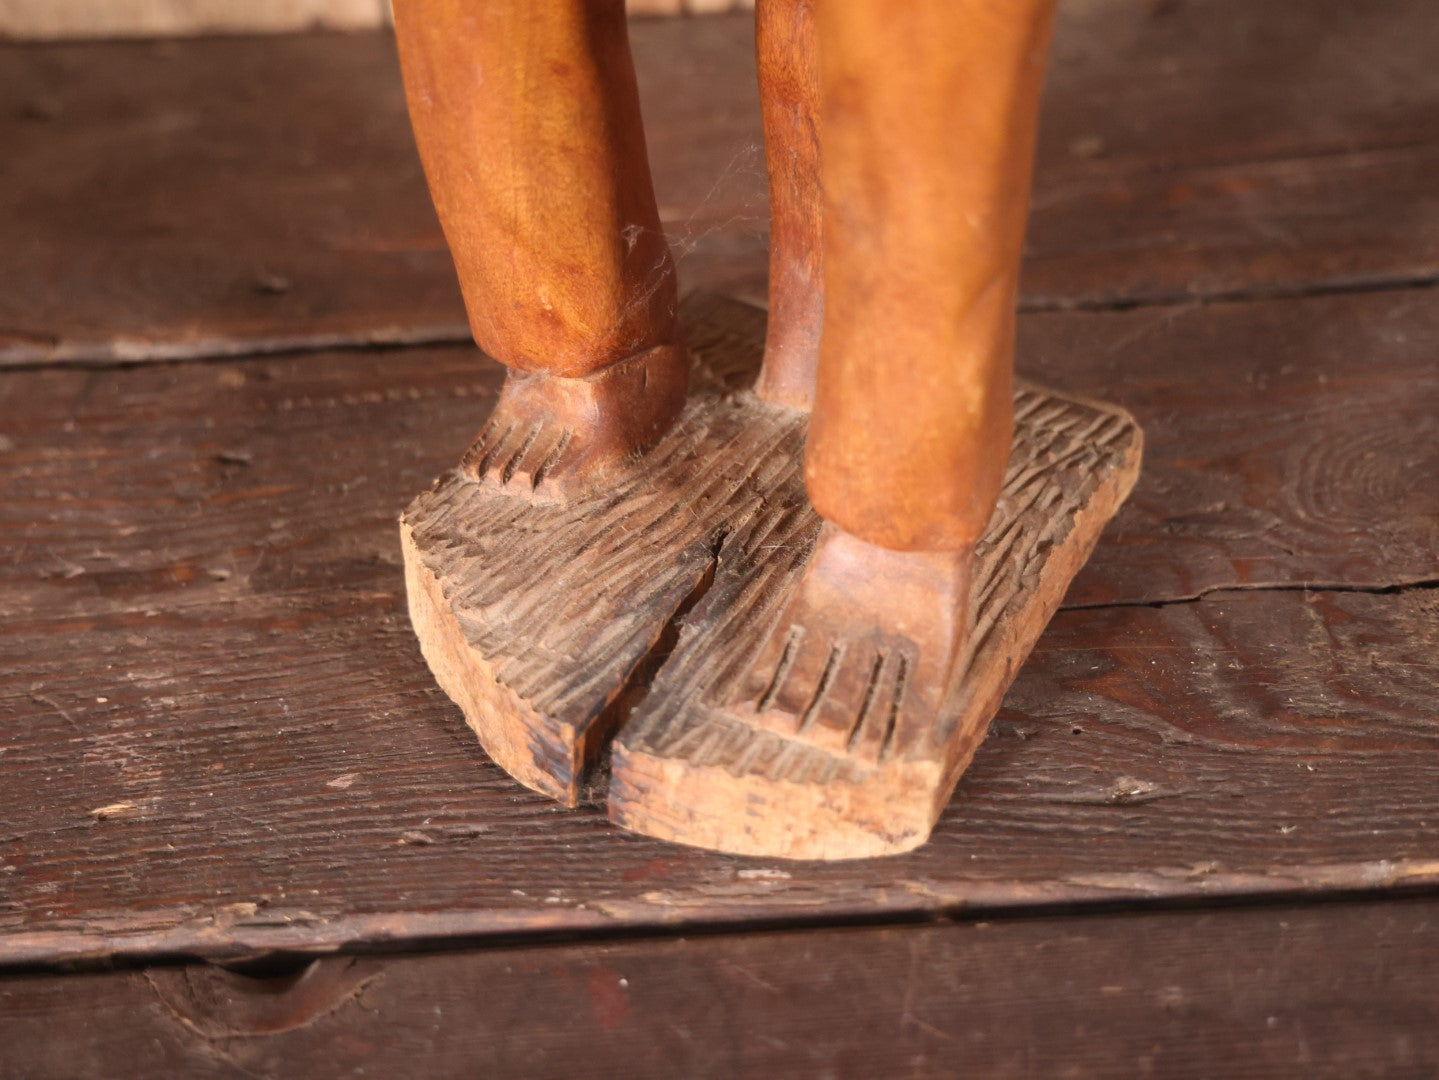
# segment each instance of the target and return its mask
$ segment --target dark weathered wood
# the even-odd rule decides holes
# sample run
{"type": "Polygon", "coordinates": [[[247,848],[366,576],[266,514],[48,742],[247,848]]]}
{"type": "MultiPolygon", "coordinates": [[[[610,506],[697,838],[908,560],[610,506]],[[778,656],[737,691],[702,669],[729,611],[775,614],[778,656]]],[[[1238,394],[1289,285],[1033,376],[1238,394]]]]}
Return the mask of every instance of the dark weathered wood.
{"type": "MultiPolygon", "coordinates": [[[[92,371],[40,370],[0,375],[0,960],[187,951],[215,955],[285,944],[306,947],[438,933],[648,925],[820,912],[907,912],[1091,897],[1195,896],[1394,886],[1439,881],[1439,819],[1430,811],[1439,776],[1434,590],[1220,592],[1191,603],[1062,611],[1041,639],[925,850],[894,860],[831,867],[769,864],[684,850],[623,835],[594,810],[562,811],[492,767],[424,667],[406,617],[394,515],[457,457],[487,409],[498,375],[468,348],[450,347],[92,371]]],[[[1148,434],[1145,473],[1118,527],[1102,538],[1078,596],[1143,604],[1202,587],[1312,580],[1360,590],[1439,576],[1433,509],[1436,308],[1424,292],[1030,319],[1021,366],[1044,383],[1130,405],[1148,434]],[[1310,468],[1283,480],[1303,416],[1319,417],[1360,448],[1363,470],[1310,468]],[[1262,580],[1227,552],[1265,554],[1262,580]],[[1264,402],[1279,421],[1266,438],[1264,402]]]]}
{"type": "Polygon", "coordinates": [[[7,361],[126,359],[232,353],[343,341],[409,341],[467,337],[450,261],[429,203],[409,132],[390,34],[362,33],[184,41],[0,46],[0,137],[7,163],[0,175],[0,275],[7,284],[0,301],[0,357],[7,361]]]}
{"type": "MultiPolygon", "coordinates": [[[[404,105],[391,34],[360,33],[148,42],[0,46],[0,238],[0,364],[129,360],[230,354],[332,344],[469,339],[454,272],[425,188],[404,105]]],[[[748,16],[731,18],[639,21],[633,27],[663,216],[687,286],[735,287],[741,262],[763,296],[763,172],[748,16]]]]}
{"type": "Polygon", "coordinates": [[[1439,959],[1439,904],[1422,901],[1032,919],[948,926],[791,932],[405,957],[323,959],[301,976],[266,981],[198,966],[107,974],[0,978],[0,1072],[37,1080],[92,1074],[123,1078],[414,1075],[441,1077],[835,1077],[1136,1078],[1427,1078],[1439,1071],[1439,1002],[1432,976],[1439,959]]]}
{"type": "Polygon", "coordinates": [[[1439,84],[1430,59],[1439,45],[1439,24],[1426,14],[1425,0],[1380,0],[1360,6],[1335,0],[1253,5],[1239,0],[1083,0],[1061,5],[1040,144],[1023,290],[1031,307],[1293,293],[1439,278],[1439,190],[1432,180],[1439,162],[1439,84]]]}
{"type": "Polygon", "coordinates": [[[1131,411],[1146,433],[1146,465],[1139,484],[1066,600],[1070,605],[1191,597],[1213,588],[1289,585],[1383,587],[1439,577],[1439,487],[1427,478],[1439,475],[1439,291],[1418,289],[1374,295],[1232,305],[1160,307],[1102,316],[1036,315],[1021,319],[1020,370],[1042,382],[1115,401],[1131,411]]]}
{"type": "MultiPolygon", "coordinates": [[[[413,151],[388,34],[0,48],[0,237],[0,363],[223,354],[306,344],[465,337],[463,311],[413,151]]],[[[1322,289],[1433,279],[1439,272],[1435,171],[1439,166],[1439,80],[1432,74],[1439,33],[1428,0],[1137,3],[1132,0],[1086,0],[1061,6],[1040,144],[1023,292],[1030,307],[1322,289]]],[[[749,15],[638,22],[632,30],[657,191],[683,285],[765,296],[767,209],[749,15]]]]}

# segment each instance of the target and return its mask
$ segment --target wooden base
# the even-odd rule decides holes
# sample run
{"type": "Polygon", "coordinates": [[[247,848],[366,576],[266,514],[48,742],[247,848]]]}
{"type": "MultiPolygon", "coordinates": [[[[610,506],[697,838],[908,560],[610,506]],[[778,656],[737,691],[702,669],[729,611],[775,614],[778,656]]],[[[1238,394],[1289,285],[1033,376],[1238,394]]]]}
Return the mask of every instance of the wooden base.
{"type": "Polygon", "coordinates": [[[736,301],[694,296],[683,311],[696,364],[696,389],[679,426],[604,496],[557,508],[450,473],[409,507],[401,521],[412,619],[429,665],[497,763],[526,785],[574,806],[614,741],[608,801],[611,820],[635,832],[724,851],[776,857],[838,859],[902,852],[924,843],[1016,672],[1138,474],[1142,437],[1131,417],[1110,405],[1074,400],[1022,384],[1017,391],[1015,444],[1002,498],[977,554],[974,587],[975,631],[946,696],[940,724],[921,732],[849,740],[857,749],[837,751],[761,727],[721,705],[776,619],[809,554],[821,524],[805,498],[800,467],[805,417],[769,406],[741,391],[757,370],[763,342],[763,314],[736,301]]]}
{"type": "MultiPolygon", "coordinates": [[[[1015,443],[1002,498],[976,557],[972,605],[976,623],[966,652],[947,691],[939,725],[922,730],[853,731],[839,752],[797,735],[782,735],[723,705],[778,618],[780,606],[805,565],[818,522],[811,512],[801,516],[790,538],[776,543],[767,535],[735,543],[731,560],[721,554],[715,585],[687,621],[676,647],[638,713],[615,740],[609,806],[611,819],[635,832],[735,853],[794,858],[841,859],[903,852],[924,843],[1015,675],[1138,474],[1142,434],[1127,414],[1110,406],[1067,399],[1024,385],[1017,391],[1015,443]]],[[[797,480],[778,505],[806,506],[797,480]]]]}
{"type": "Polygon", "coordinates": [[[578,803],[616,727],[649,676],[675,617],[711,577],[721,536],[764,506],[770,492],[795,488],[804,433],[797,417],[781,415],[735,393],[757,370],[764,327],[764,312],[736,301],[696,295],[682,308],[695,366],[690,402],[675,429],[605,495],[563,504],[534,501],[522,493],[478,483],[454,469],[413,502],[401,518],[410,612],[423,652],[441,687],[457,702],[490,756],[522,784],[571,805],[578,803]]]}

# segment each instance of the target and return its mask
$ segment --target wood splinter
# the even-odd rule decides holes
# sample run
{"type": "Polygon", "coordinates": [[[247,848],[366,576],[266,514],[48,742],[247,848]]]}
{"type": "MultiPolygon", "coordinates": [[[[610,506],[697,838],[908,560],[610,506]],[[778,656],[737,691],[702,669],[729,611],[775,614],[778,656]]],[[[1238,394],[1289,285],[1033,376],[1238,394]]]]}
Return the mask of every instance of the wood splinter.
{"type": "Polygon", "coordinates": [[[477,343],[510,369],[496,408],[459,468],[413,504],[402,521],[412,617],[429,665],[497,762],[525,784],[573,806],[611,747],[610,817],[632,830],[726,851],[839,859],[911,849],[927,837],[1017,669],[1137,475],[1141,436],[1127,413],[1013,384],[1012,365],[1017,284],[1051,0],[930,0],[898,7],[873,0],[759,0],[757,40],[773,213],[770,319],[732,302],[698,298],[680,315],[673,266],[653,198],[621,1],[395,0],[396,25],[416,140],[457,267],[477,343]]]}

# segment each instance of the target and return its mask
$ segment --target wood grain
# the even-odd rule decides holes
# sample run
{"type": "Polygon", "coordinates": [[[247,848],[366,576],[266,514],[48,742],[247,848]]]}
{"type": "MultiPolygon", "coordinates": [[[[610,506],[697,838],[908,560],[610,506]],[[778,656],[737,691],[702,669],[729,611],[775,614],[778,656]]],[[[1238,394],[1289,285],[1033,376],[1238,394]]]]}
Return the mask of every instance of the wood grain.
{"type": "Polygon", "coordinates": [[[264,38],[0,47],[0,142],[8,148],[0,210],[5,288],[0,305],[0,357],[17,363],[131,360],[239,353],[346,342],[422,341],[468,337],[453,270],[428,198],[405,112],[392,37],[385,33],[302,34],[264,38]]]}
{"type": "Polygon", "coordinates": [[[1300,295],[1317,290],[1396,285],[1439,277],[1439,210],[1432,178],[1439,159],[1439,90],[1428,59],[1439,44],[1439,24],[1422,14],[1424,0],[1383,0],[1360,7],[1335,0],[1258,5],[1220,0],[1133,3],[1126,0],[1079,0],[1060,5],[1039,150],[1022,292],[1030,309],[1256,295],[1300,295]]]}
{"type": "MultiPolygon", "coordinates": [[[[373,341],[461,340],[463,316],[408,141],[390,43],[383,35],[0,48],[0,364],[101,361],[99,369],[0,372],[0,964],[77,962],[503,942],[489,953],[340,959],[273,982],[194,966],[0,980],[0,1075],[319,1075],[357,1068],[450,1075],[720,1075],[1433,1076],[1433,904],[1393,896],[1439,886],[1434,583],[1439,577],[1435,265],[1436,23],[1426,2],[1068,0],[1060,6],[1024,295],[1019,368],[1044,383],[1122,403],[1147,427],[1146,473],[1010,692],[929,847],[878,865],[774,864],[664,846],[611,829],[596,810],[558,811],[492,767],[424,667],[406,622],[393,517],[417,489],[454,462],[492,404],[499,373],[462,347],[333,352],[117,370],[110,363],[373,341]],[[748,926],[985,916],[1023,913],[991,924],[733,934],[748,926]],[[535,948],[534,937],[650,933],[665,926],[731,930],[732,934],[535,948]],[[1039,918],[1036,907],[1128,904],[1113,917],[1039,918]],[[1324,902],[1235,910],[1234,900],[1297,895],[1324,902]],[[1335,903],[1362,890],[1383,902],[1335,903]]],[[[635,34],[657,189],[683,281],[764,296],[765,213],[748,18],[646,23],[635,34]]]]}
{"type": "MultiPolygon", "coordinates": [[[[678,299],[673,263],[655,202],[623,0],[559,1],[539,8],[523,3],[492,3],[478,9],[455,0],[395,0],[395,34],[412,127],[429,189],[456,269],[474,340],[487,354],[515,369],[572,379],[588,377],[654,348],[676,345],[678,299]]],[[[646,403],[636,384],[619,412],[647,415],[646,403]]],[[[653,418],[658,431],[670,426],[685,392],[681,382],[667,415],[653,418]]],[[[554,424],[560,402],[543,395],[543,419],[554,424]]],[[[599,408],[599,426],[618,426],[610,410],[599,408]]],[[[623,454],[648,449],[650,444],[623,446],[623,454]]]]}
{"type": "MultiPolygon", "coordinates": [[[[134,362],[356,344],[466,341],[469,335],[452,264],[427,194],[406,113],[392,38],[387,32],[154,42],[0,46],[0,138],[9,164],[0,177],[0,277],[0,364],[134,362]]],[[[687,286],[734,287],[737,265],[748,258],[763,273],[763,172],[748,16],[695,20],[640,20],[632,30],[664,222],[687,286]]]]}
{"type": "Polygon", "coordinates": [[[764,0],[756,7],[755,40],[768,179],[769,243],[766,357],[756,384],[756,393],[766,401],[808,411],[812,408],[825,304],[821,254],[823,247],[820,147],[821,108],[814,0],[764,0]]]}
{"type": "Polygon", "coordinates": [[[876,864],[784,866],[681,849],[625,835],[595,810],[562,811],[491,766],[425,667],[406,619],[394,515],[459,456],[493,400],[499,371],[466,347],[381,350],[121,369],[6,372],[0,388],[0,960],[242,953],[266,947],[322,948],[453,934],[500,934],[856,914],[892,916],[1055,900],[1183,898],[1406,887],[1439,881],[1439,823],[1428,809],[1439,775],[1433,588],[1365,592],[1438,576],[1423,416],[1439,413],[1435,310],[1421,291],[1145,312],[1045,314],[1025,353],[1036,379],[1131,406],[1148,433],[1145,473],[1127,509],[1099,543],[1086,576],[1108,565],[1106,608],[1061,611],[1040,640],[925,850],[876,864]],[[1339,411],[1351,402],[1349,439],[1372,446],[1361,485],[1346,470],[1308,469],[1291,487],[1280,481],[1301,416],[1339,411]],[[1264,578],[1325,582],[1339,589],[1241,591],[1249,551],[1265,553],[1264,578]],[[1219,590],[1191,603],[1163,602],[1198,582],[1219,590]],[[1293,520],[1283,552],[1266,542],[1274,519],[1293,520]],[[1230,510],[1207,507],[1204,491],[1230,493],[1230,510]],[[1284,423],[1265,437],[1263,403],[1284,423]]]}
{"type": "MultiPolygon", "coordinates": [[[[389,35],[377,33],[155,43],[0,45],[0,137],[9,165],[0,175],[0,363],[87,362],[224,354],[307,345],[465,338],[463,310],[412,147],[389,35]]],[[[1138,3],[1127,0],[1079,0],[1061,5],[1041,132],[1022,301],[1032,309],[1398,285],[1439,276],[1439,214],[1432,180],[1439,151],[1439,85],[1431,76],[1439,29],[1426,0],[1138,3]]],[[[768,217],[750,15],[639,21],[632,33],[661,217],[677,256],[681,283],[764,299],[768,217]]]]}
{"type": "Polygon", "coordinates": [[[1218,588],[1362,586],[1374,588],[1434,580],[1439,562],[1439,489],[1425,478],[1439,474],[1439,375],[1432,344],[1439,335],[1439,294],[1428,288],[1381,294],[1258,304],[1166,307],[1094,316],[1035,315],[1021,320],[1020,370],[1039,381],[1116,401],[1132,412],[1147,433],[1145,473],[1111,529],[1112,543],[1100,547],[1066,599],[1071,605],[1187,598],[1218,588]]]}
{"type": "Polygon", "coordinates": [[[763,345],[763,313],[740,303],[698,294],[681,311],[694,367],[690,400],[672,432],[593,497],[556,502],[533,499],[528,485],[479,483],[463,469],[451,470],[411,504],[400,521],[411,621],[436,679],[458,704],[490,756],[522,784],[574,806],[636,693],[644,694],[645,665],[678,613],[712,576],[724,536],[768,509],[777,492],[794,495],[802,457],[803,425],[798,415],[737,394],[740,371],[752,382],[763,345]]]}
{"type": "MultiPolygon", "coordinates": [[[[695,365],[695,391],[677,428],[602,495],[551,505],[531,499],[526,485],[492,488],[455,469],[413,502],[400,521],[411,619],[428,663],[496,763],[524,785],[573,806],[617,730],[621,739],[609,797],[611,819],[638,832],[725,851],[796,858],[849,858],[908,850],[923,842],[980,740],[1010,681],[1137,475],[1142,437],[1122,409],[1069,400],[1023,384],[1015,394],[1016,430],[1004,495],[977,554],[973,604],[976,627],[940,725],[872,727],[867,741],[854,730],[850,754],[755,729],[719,708],[806,563],[820,521],[807,502],[801,471],[805,416],[733,391],[740,371],[752,379],[765,345],[759,313],[737,302],[697,295],[683,312],[695,365]],[[652,658],[659,667],[654,692],[641,665],[652,658]],[[678,642],[661,642],[677,621],[678,642]],[[674,648],[672,661],[653,654],[674,648]]],[[[872,711],[901,720],[898,691],[872,711]]]]}
{"type": "Polygon", "coordinates": [[[1439,1070],[1439,1006],[1432,987],[1439,905],[1420,900],[1041,918],[939,926],[762,933],[397,957],[323,960],[301,975],[265,980],[195,966],[104,974],[0,979],[0,1073],[42,1079],[98,1074],[120,1078],[407,1074],[441,1077],[836,1077],[1135,1078],[1424,1078],[1439,1070]]]}
{"type": "MultiPolygon", "coordinates": [[[[805,457],[807,497],[827,523],[880,549],[907,552],[967,552],[982,537],[999,497],[1012,444],[1016,310],[1042,95],[1056,0],[1010,0],[1002,5],[958,0],[926,6],[818,5],[814,14],[819,54],[824,321],[805,457]]],[[[817,582],[828,562],[823,543],[804,583],[817,582]]],[[[819,602],[812,618],[822,624],[835,606],[819,602]]],[[[874,573],[888,575],[880,554],[874,554],[874,573]]],[[[906,616],[886,611],[891,626],[906,616]]]]}
{"type": "MultiPolygon", "coordinates": [[[[862,858],[909,851],[924,842],[986,731],[1006,689],[1138,474],[1142,437],[1130,416],[1112,406],[1071,400],[1023,383],[1015,390],[1015,435],[999,504],[976,550],[971,602],[974,628],[936,716],[913,715],[905,691],[906,667],[880,659],[860,709],[832,732],[801,723],[795,731],[777,731],[732,707],[736,686],[772,629],[808,560],[820,525],[795,471],[769,469],[777,484],[760,511],[737,519],[720,550],[713,588],[681,623],[674,651],[615,743],[609,801],[611,821],[651,836],[741,854],[794,859],[862,858]]],[[[821,680],[805,716],[825,710],[826,680],[821,680]]]]}

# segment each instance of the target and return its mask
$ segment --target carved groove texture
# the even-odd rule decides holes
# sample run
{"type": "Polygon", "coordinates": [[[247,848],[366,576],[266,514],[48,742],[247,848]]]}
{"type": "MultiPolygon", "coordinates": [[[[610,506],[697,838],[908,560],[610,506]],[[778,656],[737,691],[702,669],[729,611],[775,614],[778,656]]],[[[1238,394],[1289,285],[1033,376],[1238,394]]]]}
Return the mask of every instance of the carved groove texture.
{"type": "Polygon", "coordinates": [[[763,517],[769,493],[797,484],[804,429],[799,420],[727,391],[725,386],[753,376],[762,340],[762,314],[741,303],[703,296],[687,300],[683,313],[696,363],[694,392],[678,425],[628,477],[622,477],[602,496],[563,505],[532,501],[525,494],[474,482],[463,464],[414,501],[403,518],[413,538],[413,555],[438,582],[469,649],[489,663],[475,678],[494,678],[550,723],[536,733],[558,762],[576,736],[595,723],[654,644],[663,626],[709,570],[722,535],[763,517]]]}
{"type": "MultiPolygon", "coordinates": [[[[810,730],[844,656],[834,648],[796,732],[786,736],[707,704],[727,701],[801,573],[821,523],[807,503],[801,471],[805,419],[732,390],[753,379],[763,347],[762,322],[739,302],[697,295],[683,312],[696,364],[696,391],[680,424],[637,468],[597,498],[553,506],[471,479],[466,467],[452,471],[405,512],[410,557],[439,586],[445,610],[416,624],[423,635],[463,638],[455,684],[445,682],[492,753],[521,779],[550,793],[566,790],[573,746],[594,725],[594,742],[609,738],[607,708],[631,679],[674,612],[712,568],[715,581],[684,620],[673,654],[619,736],[627,764],[644,755],[797,785],[874,784],[897,763],[942,763],[929,787],[895,773],[881,781],[923,802],[924,830],[983,736],[997,702],[1136,473],[1140,438],[1132,419],[1116,408],[1067,400],[1022,383],[1015,393],[1015,440],[998,508],[977,553],[972,605],[976,624],[938,724],[904,724],[905,656],[876,663],[871,690],[836,749],[818,745],[810,730]],[[493,733],[494,712],[517,715],[531,749],[514,763],[500,746],[522,740],[493,733]],[[493,682],[519,698],[525,709],[506,709],[503,698],[470,698],[463,683],[493,682]]],[[[661,814],[673,794],[643,787],[628,770],[616,773],[619,821],[634,822],[642,793],[661,814]]]]}
{"type": "MultiPolygon", "coordinates": [[[[1021,383],[1016,393],[1015,443],[1000,503],[979,548],[973,585],[975,628],[944,713],[946,724],[896,730],[894,725],[907,673],[903,656],[876,666],[872,691],[847,733],[846,744],[859,740],[861,722],[873,711],[882,726],[867,740],[869,755],[830,752],[806,740],[806,724],[792,737],[751,725],[705,703],[730,701],[753,653],[771,628],[805,563],[821,523],[806,502],[797,468],[775,473],[776,491],[762,512],[734,532],[720,560],[716,583],[709,599],[691,614],[671,662],[663,669],[641,717],[619,736],[627,750],[740,773],[754,770],[777,782],[828,784],[838,778],[859,780],[859,771],[892,758],[941,758],[956,723],[973,719],[975,681],[961,677],[966,669],[1016,668],[1022,657],[1007,657],[1007,644],[991,640],[1000,620],[1020,618],[1050,550],[1062,542],[1072,526],[1072,514],[1119,464],[1137,460],[1139,435],[1132,421],[1118,410],[1066,400],[1021,383]]],[[[807,715],[821,707],[829,680],[823,674],[807,715]]],[[[832,673],[841,658],[832,654],[824,672],[832,673]]]]}

